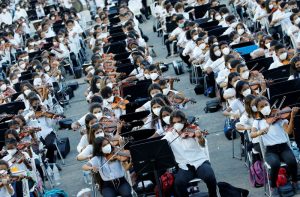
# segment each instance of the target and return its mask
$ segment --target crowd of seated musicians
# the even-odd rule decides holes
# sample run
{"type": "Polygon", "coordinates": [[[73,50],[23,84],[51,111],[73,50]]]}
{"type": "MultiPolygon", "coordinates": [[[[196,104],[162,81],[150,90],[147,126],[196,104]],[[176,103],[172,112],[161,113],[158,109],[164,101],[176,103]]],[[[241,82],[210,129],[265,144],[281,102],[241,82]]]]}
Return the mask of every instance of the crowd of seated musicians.
{"type": "MultiPolygon", "coordinates": [[[[5,196],[37,195],[43,192],[43,184],[38,184],[45,180],[45,172],[41,166],[47,164],[54,168],[56,160],[56,134],[53,127],[59,115],[54,112],[63,110],[54,103],[58,100],[55,87],[62,88],[67,72],[75,75],[75,68],[81,65],[86,57],[86,47],[92,50],[91,64],[84,67],[88,86],[85,96],[90,105],[88,113],[71,125],[74,130],[84,128],[77,149],[79,153],[77,159],[87,161],[82,170],[95,172],[102,196],[132,196],[131,186],[125,178],[126,171],[133,170],[129,155],[121,157],[117,154],[125,143],[121,133],[127,122],[121,119],[129,109],[129,104],[135,102],[132,97],[137,98],[141,95],[147,98],[130,112],[137,112],[149,111],[149,115],[143,119],[144,124],[138,129],[154,129],[155,133],[150,138],[160,137],[168,141],[178,165],[175,174],[174,193],[178,196],[188,196],[187,188],[189,181],[196,177],[202,179],[206,183],[210,196],[217,196],[216,179],[206,151],[207,141],[200,127],[188,121],[188,102],[193,101],[174,88],[176,78],[164,77],[158,63],[153,62],[145,37],[132,11],[126,6],[126,2],[121,2],[115,14],[111,14],[109,9],[99,8],[95,17],[95,25],[86,32],[82,30],[79,15],[65,2],[60,6],[54,6],[44,14],[37,16],[41,21],[32,30],[29,17],[19,11],[34,6],[22,1],[11,10],[8,3],[1,5],[1,15],[10,20],[1,20],[1,73],[0,85],[1,95],[1,106],[20,101],[24,104],[10,119],[5,127],[4,144],[1,152],[2,158],[0,162],[1,176],[0,195],[5,196]],[[25,171],[26,176],[17,174],[25,171]],[[126,92],[130,88],[135,91],[126,92]]],[[[260,137],[266,148],[266,160],[271,167],[270,178],[273,197],[277,194],[276,182],[281,160],[286,163],[294,189],[297,190],[297,164],[285,134],[292,134],[294,129],[294,119],[298,111],[297,107],[292,108],[289,118],[269,122],[269,116],[272,110],[270,102],[265,96],[268,86],[263,73],[254,68],[249,69],[247,65],[248,61],[260,58],[271,58],[272,62],[266,70],[280,68],[288,64],[291,72],[290,80],[298,80],[300,69],[300,58],[293,48],[288,50],[283,35],[293,36],[297,45],[298,15],[297,3],[290,1],[289,3],[277,1],[263,2],[233,1],[239,16],[231,14],[228,8],[219,6],[217,1],[206,1],[188,2],[197,6],[209,4],[207,11],[202,17],[206,22],[197,22],[197,9],[187,14],[184,10],[184,4],[165,1],[157,4],[153,14],[158,20],[163,30],[168,24],[166,19],[169,15],[176,27],[170,34],[166,42],[168,53],[171,54],[170,45],[176,43],[175,51],[180,52],[180,57],[189,66],[199,66],[206,76],[207,85],[220,93],[220,98],[224,105],[224,115],[239,121],[235,125],[240,131],[248,130],[256,151],[261,152],[258,144],[260,137]],[[234,49],[235,45],[250,42],[258,47],[245,57],[234,49]],[[251,32],[244,22],[244,14],[254,15],[258,21],[259,31],[251,32]],[[213,27],[207,28],[204,24],[214,21],[223,30],[213,31],[213,27]],[[289,35],[288,30],[284,20],[289,20],[294,25],[289,35]],[[256,89],[252,88],[253,84],[258,85],[256,89]],[[288,12],[291,17],[285,17],[288,12]]],[[[1,118],[9,119],[10,114],[6,113],[1,118]]],[[[44,12],[43,5],[37,5],[44,12]]]]}

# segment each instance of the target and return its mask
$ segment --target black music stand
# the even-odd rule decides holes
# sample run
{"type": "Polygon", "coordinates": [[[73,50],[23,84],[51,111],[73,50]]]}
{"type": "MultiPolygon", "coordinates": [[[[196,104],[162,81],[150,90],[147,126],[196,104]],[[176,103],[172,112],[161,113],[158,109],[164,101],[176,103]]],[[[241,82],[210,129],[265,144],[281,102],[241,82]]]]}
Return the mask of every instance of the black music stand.
{"type": "Polygon", "coordinates": [[[135,171],[138,176],[149,172],[154,172],[154,174],[159,193],[159,197],[162,197],[162,190],[159,177],[159,171],[174,167],[176,164],[174,156],[172,151],[167,141],[165,140],[158,140],[154,141],[151,141],[130,146],[130,151],[134,168],[135,171]]]}
{"type": "Polygon", "coordinates": [[[257,58],[253,60],[249,61],[246,62],[246,66],[247,64],[248,69],[251,69],[255,66],[254,70],[262,70],[260,69],[264,68],[264,70],[268,70],[268,69],[273,62],[274,62],[273,57],[267,57],[269,58],[262,57],[264,58],[257,58]]]}
{"type": "Polygon", "coordinates": [[[283,65],[285,66],[280,66],[280,67],[269,70],[266,70],[262,72],[265,79],[270,80],[272,80],[274,83],[276,80],[276,83],[285,81],[289,78],[290,74],[290,65],[283,65]]]}
{"type": "Polygon", "coordinates": [[[221,36],[228,28],[229,27],[221,27],[219,28],[210,30],[209,32],[208,30],[208,35],[211,36],[213,35],[217,37],[221,36]]]}
{"type": "Polygon", "coordinates": [[[133,141],[137,142],[138,141],[150,138],[155,132],[155,129],[142,129],[138,130],[128,132],[119,134],[123,137],[129,137],[133,139],[133,141]]]}
{"type": "Polygon", "coordinates": [[[23,110],[25,109],[25,105],[23,101],[14,101],[16,102],[11,102],[6,104],[0,105],[0,111],[1,113],[12,114],[18,114],[19,110],[23,110]]]}
{"type": "Polygon", "coordinates": [[[141,120],[147,117],[150,113],[150,111],[148,110],[144,111],[138,112],[129,113],[124,115],[121,115],[119,119],[126,122],[131,122],[137,120],[141,120]]]}

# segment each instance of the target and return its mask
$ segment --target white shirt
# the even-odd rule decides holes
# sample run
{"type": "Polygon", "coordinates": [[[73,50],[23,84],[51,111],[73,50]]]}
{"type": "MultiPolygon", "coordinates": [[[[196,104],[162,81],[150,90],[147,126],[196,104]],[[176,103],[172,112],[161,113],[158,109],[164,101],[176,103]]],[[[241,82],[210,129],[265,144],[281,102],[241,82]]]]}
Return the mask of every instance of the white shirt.
{"type": "MultiPolygon", "coordinates": [[[[290,80],[294,80],[296,78],[294,77],[296,76],[292,75],[287,79],[290,80]]],[[[300,77],[300,73],[298,73],[298,80],[300,77]]]]}
{"type": "Polygon", "coordinates": [[[88,157],[92,155],[93,153],[93,145],[89,144],[76,156],[79,157],[88,157]]]}
{"type": "Polygon", "coordinates": [[[143,126],[142,125],[142,129],[151,129],[155,129],[157,134],[161,135],[160,136],[164,134],[164,130],[162,126],[162,124],[159,118],[154,125],[154,128],[152,126],[152,117],[151,112],[150,114],[147,118],[143,126]]]}
{"type": "Polygon", "coordinates": [[[3,11],[0,15],[0,23],[4,23],[10,25],[11,25],[13,21],[12,14],[10,12],[6,11],[6,13],[3,13],[3,11]]]}
{"type": "Polygon", "coordinates": [[[230,70],[226,68],[223,69],[219,71],[221,72],[218,72],[218,77],[217,75],[216,82],[219,84],[223,83],[221,82],[226,82],[229,74],[230,74],[230,70]]]}
{"type": "Polygon", "coordinates": [[[244,104],[239,100],[241,99],[235,99],[235,100],[231,102],[229,106],[232,110],[233,113],[236,114],[242,114],[246,111],[245,110],[244,104]]]}
{"type": "Polygon", "coordinates": [[[278,144],[287,143],[287,138],[286,133],[283,128],[283,125],[288,123],[288,120],[284,119],[285,120],[279,120],[273,124],[269,125],[264,118],[261,120],[254,120],[253,125],[253,127],[257,129],[258,130],[262,130],[268,127],[269,127],[269,129],[267,133],[261,136],[264,144],[266,146],[270,146],[278,144]]]}
{"type": "Polygon", "coordinates": [[[171,32],[170,36],[173,37],[178,37],[180,33],[181,34],[183,32],[184,32],[182,28],[177,27],[171,32]]]}
{"type": "Polygon", "coordinates": [[[204,163],[204,162],[209,160],[208,156],[205,153],[203,149],[200,145],[197,139],[193,138],[189,138],[185,139],[178,137],[178,133],[177,132],[173,130],[172,132],[167,132],[163,138],[164,139],[168,141],[171,148],[175,157],[175,159],[181,169],[186,170],[188,170],[187,164],[194,166],[196,169],[204,163]]]}
{"type": "MultiPolygon", "coordinates": [[[[236,124],[239,124],[243,126],[248,126],[252,127],[254,120],[253,118],[249,118],[249,117],[246,111],[245,111],[240,118],[238,123],[236,124]]],[[[253,144],[254,143],[259,143],[259,138],[254,138],[252,139],[249,135],[249,137],[253,144]]]]}
{"type": "Polygon", "coordinates": [[[188,54],[192,53],[196,46],[196,44],[193,40],[189,40],[186,44],[184,49],[182,53],[183,56],[190,55],[188,54]]]}
{"type": "Polygon", "coordinates": [[[282,66],[284,66],[282,65],[284,64],[279,61],[274,61],[270,66],[268,70],[274,69],[279,67],[282,66]]]}
{"type": "MultiPolygon", "coordinates": [[[[273,13],[272,17],[272,21],[284,18],[285,17],[285,13],[284,13],[278,9],[273,13]]],[[[278,22],[274,24],[275,27],[281,25],[281,21],[278,22]]]]}
{"type": "Polygon", "coordinates": [[[22,17],[27,18],[28,17],[27,13],[25,9],[19,9],[21,10],[16,10],[15,13],[13,20],[15,21],[22,17]]]}
{"type": "MultiPolygon", "coordinates": [[[[6,186],[5,188],[4,186],[0,188],[0,196],[3,197],[11,197],[13,194],[12,195],[8,193],[8,189],[7,191],[6,186]]],[[[11,190],[14,190],[11,185],[9,186],[13,189],[11,190]]]]}
{"type": "Polygon", "coordinates": [[[85,134],[81,137],[80,141],[77,146],[77,150],[79,153],[82,152],[83,147],[87,146],[89,144],[88,139],[88,138],[87,134],[85,134]]]}

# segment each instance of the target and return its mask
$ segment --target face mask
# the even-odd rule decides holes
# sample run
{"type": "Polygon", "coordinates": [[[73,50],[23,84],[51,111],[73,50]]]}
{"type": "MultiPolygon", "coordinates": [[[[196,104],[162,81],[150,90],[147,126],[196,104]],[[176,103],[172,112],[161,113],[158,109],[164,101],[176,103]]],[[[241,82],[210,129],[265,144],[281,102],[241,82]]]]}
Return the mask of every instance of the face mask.
{"type": "Polygon", "coordinates": [[[46,72],[50,71],[50,66],[46,66],[45,69],[46,72]]]}
{"type": "Polygon", "coordinates": [[[114,101],[114,96],[109,97],[107,100],[110,104],[111,103],[114,101]]]}
{"type": "Polygon", "coordinates": [[[21,63],[20,68],[24,70],[26,68],[26,64],[22,64],[21,63]]]}
{"type": "Polygon", "coordinates": [[[245,30],[243,29],[238,29],[237,31],[239,35],[240,35],[244,34],[245,30]]]}
{"type": "Polygon", "coordinates": [[[100,83],[96,83],[96,87],[99,89],[101,89],[101,84],[100,83]]]}
{"type": "Polygon", "coordinates": [[[105,85],[111,88],[113,87],[113,84],[111,83],[107,83],[109,84],[105,85]]]}
{"type": "Polygon", "coordinates": [[[157,108],[152,108],[153,113],[157,116],[159,116],[161,109],[161,107],[157,108]]]}
{"type": "Polygon", "coordinates": [[[11,150],[7,150],[7,151],[9,155],[13,155],[18,151],[15,149],[9,149],[11,150]]]}
{"type": "Polygon", "coordinates": [[[169,87],[167,88],[161,90],[163,90],[163,94],[166,95],[169,93],[170,89],[169,87]]]}
{"type": "Polygon", "coordinates": [[[170,123],[170,116],[167,116],[163,118],[163,121],[167,124],[169,125],[170,123]]]}
{"type": "Polygon", "coordinates": [[[246,71],[242,73],[241,76],[243,79],[248,79],[249,77],[250,72],[248,71],[246,71]]]}
{"type": "Polygon", "coordinates": [[[218,45],[219,43],[218,42],[214,42],[213,45],[218,45]]]}
{"type": "Polygon", "coordinates": [[[208,38],[207,36],[204,40],[205,43],[208,43],[208,38]]]}
{"type": "Polygon", "coordinates": [[[177,132],[181,131],[184,127],[184,124],[182,123],[175,123],[173,127],[177,132]]]}
{"type": "Polygon", "coordinates": [[[35,86],[41,86],[42,84],[42,79],[40,78],[35,78],[33,84],[35,86]]]}
{"type": "Polygon", "coordinates": [[[180,28],[183,28],[184,27],[184,23],[182,23],[178,24],[179,29],[180,28]]]}
{"type": "Polygon", "coordinates": [[[219,21],[220,19],[221,21],[221,16],[219,15],[218,15],[214,18],[219,21]]]}
{"type": "Polygon", "coordinates": [[[242,92],[242,95],[245,97],[251,94],[251,92],[250,88],[247,89],[242,92]]]}
{"type": "Polygon", "coordinates": [[[153,81],[157,79],[159,75],[157,74],[159,73],[151,73],[150,76],[151,80],[153,80],[153,81]]]}
{"type": "Polygon", "coordinates": [[[265,106],[260,112],[264,115],[266,116],[270,114],[271,110],[270,106],[268,105],[269,106],[265,106]]]}
{"type": "Polygon", "coordinates": [[[28,89],[24,91],[24,93],[27,97],[30,93],[32,91],[29,89],[28,89]]]}
{"type": "Polygon", "coordinates": [[[111,144],[109,144],[105,145],[103,148],[102,146],[102,151],[104,154],[108,154],[112,152],[111,151],[112,149],[111,144]]]}
{"type": "Polygon", "coordinates": [[[13,85],[17,84],[18,83],[18,79],[14,79],[11,81],[13,85]]]}
{"type": "Polygon", "coordinates": [[[235,85],[233,85],[235,89],[237,84],[240,80],[237,80],[234,84],[235,85]]]}
{"type": "Polygon", "coordinates": [[[6,84],[2,84],[0,87],[1,91],[5,91],[7,89],[7,85],[6,84]]]}
{"type": "Polygon", "coordinates": [[[93,76],[95,72],[95,69],[92,69],[88,72],[91,73],[93,76]]]}
{"type": "Polygon", "coordinates": [[[3,13],[6,13],[7,9],[3,9],[3,13]]]}
{"type": "Polygon", "coordinates": [[[295,20],[295,24],[298,25],[300,22],[300,18],[299,17],[295,20]]]}
{"type": "Polygon", "coordinates": [[[102,113],[100,112],[95,114],[94,114],[98,120],[102,117],[102,113]]]}
{"type": "Polygon", "coordinates": [[[268,43],[264,45],[268,48],[266,49],[270,49],[270,43],[268,43]]]}
{"type": "Polygon", "coordinates": [[[193,40],[196,40],[198,37],[198,35],[194,35],[193,38],[193,40]]]}
{"type": "Polygon", "coordinates": [[[281,60],[286,60],[287,56],[287,52],[283,53],[279,56],[280,61],[281,60]]]}
{"type": "MultiPolygon", "coordinates": [[[[102,137],[104,137],[104,133],[102,132],[95,134],[95,138],[102,137]]],[[[103,150],[103,149],[102,148],[102,150],[103,150]]]]}
{"type": "Polygon", "coordinates": [[[229,104],[230,106],[232,103],[236,98],[229,98],[231,99],[227,99],[227,101],[229,104]]]}
{"type": "Polygon", "coordinates": [[[64,38],[59,38],[59,42],[63,42],[64,40],[64,38]]]}
{"type": "Polygon", "coordinates": [[[221,52],[222,51],[218,50],[214,52],[216,56],[221,56],[221,52]]]}
{"type": "Polygon", "coordinates": [[[144,75],[146,79],[150,79],[151,78],[149,74],[144,74],[144,75]]]}
{"type": "Polygon", "coordinates": [[[257,112],[257,110],[256,106],[252,106],[251,108],[253,112],[257,112]]]}
{"type": "Polygon", "coordinates": [[[226,47],[222,49],[222,53],[225,55],[227,55],[231,52],[230,51],[229,47],[226,47]]]}
{"type": "Polygon", "coordinates": [[[19,133],[20,133],[20,128],[16,129],[16,132],[19,133]]]}
{"type": "Polygon", "coordinates": [[[269,9],[273,9],[274,5],[272,4],[270,4],[269,7],[269,9]]]}
{"type": "Polygon", "coordinates": [[[206,45],[207,44],[203,43],[199,45],[199,47],[202,51],[206,46],[206,45]]]}

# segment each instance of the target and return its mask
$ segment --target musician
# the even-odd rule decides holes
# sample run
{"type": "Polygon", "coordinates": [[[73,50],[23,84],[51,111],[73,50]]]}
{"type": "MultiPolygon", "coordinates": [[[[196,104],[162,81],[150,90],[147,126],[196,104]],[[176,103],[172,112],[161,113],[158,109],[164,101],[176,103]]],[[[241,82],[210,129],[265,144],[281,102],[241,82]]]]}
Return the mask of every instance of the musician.
{"type": "Polygon", "coordinates": [[[299,79],[300,77],[300,57],[298,56],[294,57],[290,62],[291,65],[290,70],[291,74],[289,78],[288,79],[288,80],[299,79]]]}
{"type": "Polygon", "coordinates": [[[86,115],[84,121],[86,127],[84,133],[83,131],[82,136],[80,140],[80,141],[77,146],[77,150],[79,153],[83,150],[84,150],[85,147],[88,146],[89,142],[89,135],[91,131],[91,126],[95,124],[98,121],[96,116],[90,113],[86,115]]]}
{"type": "Polygon", "coordinates": [[[170,117],[170,123],[173,128],[172,132],[167,132],[163,139],[166,139],[169,143],[172,150],[174,154],[176,162],[178,163],[179,170],[175,176],[175,186],[174,186],[177,196],[182,197],[188,196],[188,192],[187,189],[189,181],[196,177],[202,179],[207,185],[210,197],[217,197],[216,188],[216,179],[212,168],[209,161],[209,157],[205,151],[203,147],[207,146],[204,137],[197,126],[193,131],[188,132],[195,132],[195,136],[186,138],[180,137],[183,133],[188,125],[186,117],[184,113],[180,111],[173,111],[170,117]]]}
{"type": "Polygon", "coordinates": [[[114,113],[117,118],[121,116],[121,115],[125,113],[125,110],[122,110],[122,109],[118,107],[114,109],[112,108],[112,104],[113,104],[115,100],[115,96],[113,95],[112,88],[107,86],[105,87],[101,90],[101,94],[103,98],[103,108],[106,108],[110,110],[114,113]]]}
{"type": "Polygon", "coordinates": [[[102,137],[97,137],[93,143],[93,158],[84,165],[83,165],[82,169],[86,171],[92,171],[95,173],[100,173],[101,178],[103,182],[101,186],[101,192],[104,197],[115,197],[119,196],[126,197],[130,197],[132,196],[131,192],[131,188],[129,184],[125,178],[125,170],[120,160],[113,160],[108,162],[106,156],[110,154],[114,154],[115,149],[106,138],[102,137]]]}
{"type": "Polygon", "coordinates": [[[289,63],[288,56],[288,52],[286,48],[283,44],[280,43],[275,46],[275,50],[276,58],[275,58],[273,63],[270,65],[269,70],[280,67],[281,66],[285,65],[289,63]]]}
{"type": "MultiPolygon", "coordinates": [[[[148,89],[148,96],[152,98],[156,97],[154,96],[160,93],[163,93],[161,88],[158,84],[154,83],[155,84],[151,84],[148,89]]],[[[151,108],[150,102],[152,101],[147,101],[143,106],[137,109],[136,108],[136,112],[141,111],[148,110],[152,109],[151,108]]]]}
{"type": "Polygon", "coordinates": [[[14,190],[11,184],[10,185],[10,181],[9,177],[10,173],[9,164],[4,160],[0,160],[0,176],[1,180],[0,185],[0,196],[3,197],[12,197],[10,196],[14,195],[14,190]]]}
{"type": "Polygon", "coordinates": [[[261,96],[255,99],[254,104],[257,110],[258,117],[253,123],[251,131],[251,138],[261,137],[263,144],[266,148],[265,158],[266,162],[270,165],[271,169],[270,174],[270,184],[271,188],[272,196],[279,196],[276,184],[277,179],[281,161],[287,164],[287,168],[290,175],[292,179],[292,184],[295,191],[299,189],[297,186],[297,163],[294,155],[288,144],[288,136],[294,132],[294,119],[299,110],[299,107],[293,107],[291,113],[289,120],[285,119],[280,119],[272,123],[268,123],[267,120],[268,116],[270,115],[272,110],[269,102],[267,98],[261,96]]]}
{"type": "Polygon", "coordinates": [[[3,80],[0,76],[0,100],[4,100],[2,101],[6,103],[10,102],[10,97],[17,92],[5,82],[7,81],[3,80]]]}

